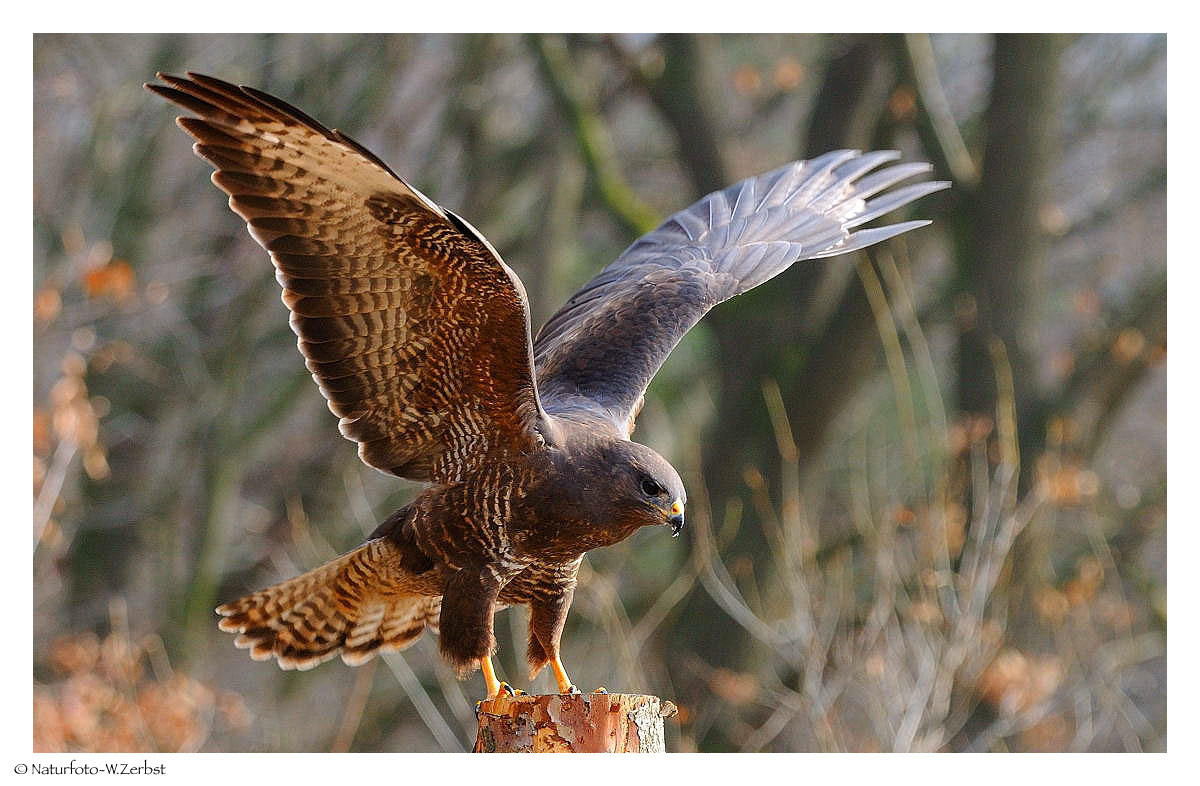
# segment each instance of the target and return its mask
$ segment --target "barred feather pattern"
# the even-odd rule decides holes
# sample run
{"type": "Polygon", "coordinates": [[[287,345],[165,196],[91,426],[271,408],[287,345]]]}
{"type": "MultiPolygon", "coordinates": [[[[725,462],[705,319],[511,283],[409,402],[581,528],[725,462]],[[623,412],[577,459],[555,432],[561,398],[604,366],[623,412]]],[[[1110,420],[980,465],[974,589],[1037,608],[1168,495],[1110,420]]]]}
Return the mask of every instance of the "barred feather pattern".
{"type": "Polygon", "coordinates": [[[346,437],[358,443],[361,460],[381,471],[417,480],[454,481],[493,450],[531,450],[537,443],[536,424],[542,414],[533,380],[529,311],[523,286],[492,247],[469,223],[429,200],[359,144],[273,96],[194,73],[184,77],[158,75],[166,84],[146,87],[195,114],[179,118],[179,125],[198,141],[193,150],[216,168],[211,180],[228,195],[230,208],[244,219],[253,238],[270,253],[302,354],[346,437]]]}
{"type": "Polygon", "coordinates": [[[312,571],[218,607],[220,630],[237,634],[235,646],[248,650],[253,660],[264,661],[275,658],[282,669],[308,670],[340,654],[346,665],[361,665],[383,650],[402,650],[416,641],[427,627],[436,633],[441,605],[441,596],[417,594],[427,588],[398,567],[399,551],[386,539],[376,539],[312,571]]]}

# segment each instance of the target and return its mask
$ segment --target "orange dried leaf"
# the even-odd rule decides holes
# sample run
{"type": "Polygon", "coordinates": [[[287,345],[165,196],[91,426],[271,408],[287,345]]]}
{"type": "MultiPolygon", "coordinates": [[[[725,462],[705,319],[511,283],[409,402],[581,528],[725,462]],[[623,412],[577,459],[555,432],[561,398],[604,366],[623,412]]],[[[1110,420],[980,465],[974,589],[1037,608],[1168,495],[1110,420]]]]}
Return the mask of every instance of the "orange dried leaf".
{"type": "Polygon", "coordinates": [[[60,293],[57,288],[47,286],[42,288],[35,294],[34,305],[34,315],[36,320],[43,323],[47,323],[55,319],[61,311],[62,302],[60,293]]]}
{"type": "Polygon", "coordinates": [[[909,85],[899,85],[892,93],[887,104],[889,113],[894,120],[902,122],[912,119],[916,115],[917,101],[915,91],[909,85]]]}
{"type": "Polygon", "coordinates": [[[802,64],[792,58],[785,58],[776,65],[773,77],[775,85],[779,90],[789,91],[799,86],[803,80],[806,70],[802,64]]]}
{"type": "Polygon", "coordinates": [[[83,285],[85,293],[90,297],[107,297],[119,302],[131,298],[136,292],[136,279],[133,269],[127,261],[117,259],[90,270],[84,274],[83,285]]]}
{"type": "Polygon", "coordinates": [[[1118,363],[1127,364],[1137,359],[1142,353],[1146,344],[1144,335],[1135,328],[1126,328],[1120,332],[1111,349],[1112,356],[1118,363]]]}
{"type": "Polygon", "coordinates": [[[1044,622],[1051,625],[1061,624],[1065,620],[1070,608],[1070,603],[1066,595],[1052,587],[1046,587],[1036,596],[1035,601],[1038,617],[1044,622]]]}
{"type": "Polygon", "coordinates": [[[760,71],[752,65],[746,64],[737,68],[733,75],[733,81],[735,89],[742,95],[753,95],[757,93],[761,87],[762,79],[760,71]]]}
{"type": "Polygon", "coordinates": [[[758,681],[752,674],[732,672],[726,669],[717,669],[713,673],[709,681],[710,688],[716,695],[733,704],[745,704],[754,700],[758,693],[759,687],[758,681]]]}
{"type": "Polygon", "coordinates": [[[100,641],[94,633],[89,632],[81,634],[60,637],[51,644],[48,651],[48,658],[52,666],[59,672],[65,675],[69,675],[91,671],[95,667],[100,655],[100,641]]]}
{"type": "Polygon", "coordinates": [[[49,412],[41,408],[34,408],[33,413],[33,451],[35,456],[46,457],[52,448],[51,437],[51,417],[49,412]]]}

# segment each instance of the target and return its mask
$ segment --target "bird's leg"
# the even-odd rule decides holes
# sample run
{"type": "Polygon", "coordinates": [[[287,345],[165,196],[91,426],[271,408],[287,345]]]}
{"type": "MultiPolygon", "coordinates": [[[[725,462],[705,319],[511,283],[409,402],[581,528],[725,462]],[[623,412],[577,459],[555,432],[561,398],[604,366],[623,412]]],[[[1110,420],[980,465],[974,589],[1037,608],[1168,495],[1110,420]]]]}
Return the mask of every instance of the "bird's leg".
{"type": "Polygon", "coordinates": [[[577,561],[563,567],[564,581],[555,588],[558,592],[542,592],[530,602],[529,641],[527,656],[531,669],[531,678],[547,664],[551,665],[560,694],[580,694],[568,676],[560,656],[560,641],[568,610],[572,601],[575,583],[574,578],[579,565],[577,561]]]}
{"type": "Polygon", "coordinates": [[[558,690],[560,694],[580,694],[579,690],[573,683],[569,677],[559,656],[556,654],[551,663],[551,667],[553,671],[557,684],[558,690]]]}
{"type": "Polygon", "coordinates": [[[501,684],[496,677],[490,656],[481,659],[480,663],[486,686],[486,695],[489,700],[497,697],[501,690],[501,684]]]}

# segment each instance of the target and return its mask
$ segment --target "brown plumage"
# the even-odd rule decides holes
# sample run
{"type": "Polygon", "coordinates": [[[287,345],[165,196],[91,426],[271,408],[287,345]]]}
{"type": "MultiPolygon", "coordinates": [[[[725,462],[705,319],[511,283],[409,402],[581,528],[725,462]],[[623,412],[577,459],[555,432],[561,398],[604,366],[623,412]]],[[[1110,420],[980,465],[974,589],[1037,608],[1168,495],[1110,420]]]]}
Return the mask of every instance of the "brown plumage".
{"type": "Polygon", "coordinates": [[[710,195],[639,240],[564,305],[531,341],[527,298],[518,278],[474,227],[414,189],[365,148],[270,95],[197,74],[173,78],[146,87],[193,113],[178,123],[197,140],[194,150],[216,168],[212,178],[273,260],[302,355],[345,436],[357,442],[362,461],[386,473],[430,482],[414,501],[385,520],[363,546],[308,573],[219,607],[220,623],[256,660],[277,659],[282,668],[309,668],[339,654],[351,666],[414,642],[426,628],[440,631],[440,650],[461,674],[483,665],[496,647],[491,624],[496,608],[524,604],[530,608],[529,662],[533,673],[551,663],[562,691],[571,687],[559,659],[559,642],[583,552],[623,540],[644,525],[682,526],[685,491],[676,471],[657,452],[628,440],[646,387],[673,347],[711,307],[778,274],[797,261],[849,252],[928,223],[915,221],[852,233],[850,229],[949,184],[927,182],[886,190],[929,167],[914,163],[875,169],[899,154],[839,151],[777,169],[710,195]]]}

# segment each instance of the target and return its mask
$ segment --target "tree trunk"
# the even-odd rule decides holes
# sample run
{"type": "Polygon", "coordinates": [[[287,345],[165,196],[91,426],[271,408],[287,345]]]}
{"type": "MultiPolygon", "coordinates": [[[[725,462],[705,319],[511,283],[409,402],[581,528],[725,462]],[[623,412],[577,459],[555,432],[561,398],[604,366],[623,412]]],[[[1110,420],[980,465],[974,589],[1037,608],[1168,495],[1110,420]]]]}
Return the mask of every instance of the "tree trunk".
{"type": "Polygon", "coordinates": [[[646,753],[665,752],[664,719],[676,713],[675,705],[652,695],[592,693],[577,695],[503,695],[481,702],[478,709],[479,727],[474,752],[591,753],[646,753]]]}
{"type": "Polygon", "coordinates": [[[990,346],[995,338],[1003,343],[1013,383],[1017,421],[1021,426],[1022,486],[1028,482],[1032,458],[1029,450],[1040,444],[1042,435],[1030,431],[1040,424],[1035,411],[1039,396],[1033,359],[1037,338],[1030,334],[1039,305],[1035,286],[1047,243],[1039,219],[1044,181],[1051,165],[1055,132],[1056,77],[1064,40],[1056,35],[998,35],[995,39],[992,92],[985,120],[987,135],[980,186],[971,214],[974,223],[965,248],[958,253],[959,274],[965,290],[957,306],[959,326],[958,407],[962,413],[995,417],[997,398],[995,363],[990,346]]]}

